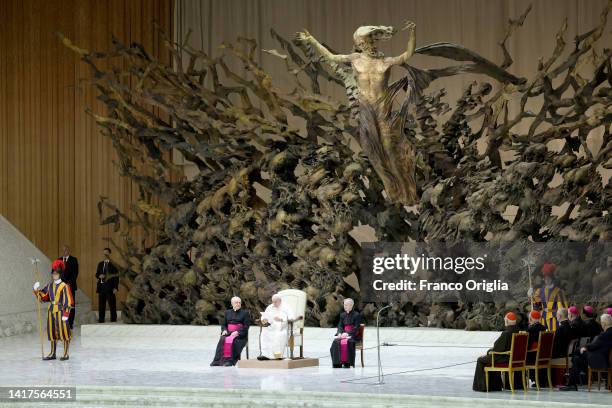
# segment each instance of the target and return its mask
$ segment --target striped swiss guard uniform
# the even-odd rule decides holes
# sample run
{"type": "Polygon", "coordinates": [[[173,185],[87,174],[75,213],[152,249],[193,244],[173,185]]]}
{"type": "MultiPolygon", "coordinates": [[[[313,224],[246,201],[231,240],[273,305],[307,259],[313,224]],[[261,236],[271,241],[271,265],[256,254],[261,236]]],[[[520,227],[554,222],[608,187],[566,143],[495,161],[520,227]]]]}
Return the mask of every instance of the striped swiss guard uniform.
{"type": "Polygon", "coordinates": [[[556,313],[559,308],[567,308],[568,306],[565,294],[562,288],[558,287],[553,280],[553,274],[556,269],[556,265],[549,263],[544,263],[541,269],[542,274],[544,278],[544,283],[534,294],[532,299],[535,309],[540,311],[542,316],[541,321],[548,331],[556,331],[559,324],[556,317],[556,313]]]}
{"type": "Polygon", "coordinates": [[[69,346],[72,336],[69,321],[70,310],[74,307],[74,300],[69,285],[59,278],[63,269],[63,261],[57,259],[53,264],[52,274],[55,275],[53,282],[41,288],[38,281],[34,286],[34,293],[39,301],[49,303],[47,314],[47,337],[51,344],[51,353],[42,359],[47,360],[52,360],[56,358],[56,351],[57,341],[60,340],[64,342],[64,353],[60,360],[68,360],[69,346]]]}

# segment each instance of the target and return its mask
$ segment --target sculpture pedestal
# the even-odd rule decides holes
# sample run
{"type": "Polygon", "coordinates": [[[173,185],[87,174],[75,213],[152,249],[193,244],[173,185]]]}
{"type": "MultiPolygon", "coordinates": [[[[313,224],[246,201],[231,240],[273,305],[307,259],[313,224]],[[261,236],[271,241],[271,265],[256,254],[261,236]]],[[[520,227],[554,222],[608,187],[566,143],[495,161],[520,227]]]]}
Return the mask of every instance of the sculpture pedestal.
{"type": "Polygon", "coordinates": [[[295,360],[288,359],[278,360],[265,360],[261,361],[256,359],[239,360],[237,364],[238,369],[239,368],[273,369],[292,369],[316,366],[319,366],[319,358],[304,358],[295,360]]]}

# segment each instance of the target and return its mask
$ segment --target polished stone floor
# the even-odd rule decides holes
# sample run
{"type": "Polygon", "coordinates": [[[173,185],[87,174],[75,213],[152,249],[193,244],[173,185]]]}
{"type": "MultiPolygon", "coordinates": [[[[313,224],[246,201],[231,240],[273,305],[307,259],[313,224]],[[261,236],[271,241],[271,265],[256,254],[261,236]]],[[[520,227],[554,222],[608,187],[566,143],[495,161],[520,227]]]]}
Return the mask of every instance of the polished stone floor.
{"type": "Polygon", "coordinates": [[[330,391],[360,393],[432,395],[479,398],[571,402],[612,405],[612,393],[603,391],[582,391],[566,393],[552,391],[506,392],[485,394],[473,392],[471,386],[475,359],[487,349],[479,346],[452,347],[433,344],[428,347],[413,345],[381,347],[381,355],[385,376],[383,385],[377,385],[376,349],[365,350],[366,368],[331,369],[327,343],[320,341],[309,345],[307,357],[320,357],[321,366],[296,370],[272,370],[238,369],[234,367],[209,367],[213,352],[210,341],[204,342],[201,349],[183,349],[164,343],[158,347],[155,337],[133,339],[123,347],[117,344],[105,345],[105,340],[83,342],[77,331],[69,361],[44,362],[40,360],[40,343],[37,335],[31,334],[0,339],[0,386],[47,385],[101,385],[224,388],[268,390],[330,391]]]}

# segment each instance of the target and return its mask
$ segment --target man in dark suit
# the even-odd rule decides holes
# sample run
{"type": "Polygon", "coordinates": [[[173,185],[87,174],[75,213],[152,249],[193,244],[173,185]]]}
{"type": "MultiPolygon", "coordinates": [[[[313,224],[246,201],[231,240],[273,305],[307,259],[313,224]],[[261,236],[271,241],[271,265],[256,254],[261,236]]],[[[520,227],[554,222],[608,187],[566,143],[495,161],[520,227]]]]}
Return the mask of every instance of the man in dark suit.
{"type": "MultiPolygon", "coordinates": [[[[504,330],[494,344],[492,348],[488,350],[487,354],[478,358],[475,371],[473,385],[473,391],[487,391],[485,377],[485,367],[490,366],[492,358],[489,352],[493,351],[498,352],[510,351],[511,347],[513,334],[519,332],[519,328],[517,325],[517,319],[516,314],[512,312],[508,312],[504,318],[505,326],[504,330]]],[[[489,391],[498,391],[502,389],[501,377],[498,375],[491,375],[489,379],[489,391]]],[[[508,362],[508,356],[496,356],[495,359],[496,364],[499,363],[508,362]]]]}
{"type": "Polygon", "coordinates": [[[577,391],[577,385],[579,382],[581,372],[586,372],[588,367],[599,369],[604,368],[608,368],[609,360],[609,355],[612,348],[612,316],[605,314],[601,316],[601,324],[604,331],[600,334],[591,342],[582,347],[577,355],[572,358],[572,366],[569,373],[569,378],[568,385],[560,389],[564,391],[577,391]]]}
{"type": "Polygon", "coordinates": [[[79,271],[79,267],[77,258],[71,255],[70,249],[68,245],[64,245],[63,250],[63,256],[58,259],[63,261],[66,267],[61,276],[61,280],[69,285],[74,303],[74,307],[70,311],[68,323],[72,331],[75,317],[76,303],[77,279],[79,271]]]}
{"type": "Polygon", "coordinates": [[[104,248],[104,260],[98,263],[96,274],[97,282],[96,291],[99,297],[99,323],[104,323],[105,319],[106,303],[108,301],[111,317],[111,322],[116,322],[117,318],[116,305],[116,292],[118,291],[119,283],[119,278],[118,269],[110,259],[111,254],[112,252],[110,248],[104,248]]]}

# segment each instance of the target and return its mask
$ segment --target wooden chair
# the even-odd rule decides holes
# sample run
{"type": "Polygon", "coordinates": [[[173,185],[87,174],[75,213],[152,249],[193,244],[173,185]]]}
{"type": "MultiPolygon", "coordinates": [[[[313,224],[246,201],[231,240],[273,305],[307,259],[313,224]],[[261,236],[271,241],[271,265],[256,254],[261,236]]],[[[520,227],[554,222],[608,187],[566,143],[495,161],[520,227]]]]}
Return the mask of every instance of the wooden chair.
{"type": "Polygon", "coordinates": [[[287,289],[279,292],[278,293],[282,300],[282,304],[291,309],[296,318],[288,321],[288,326],[289,334],[288,345],[290,352],[290,358],[294,360],[294,347],[298,346],[300,349],[300,354],[299,358],[304,358],[303,351],[304,316],[306,310],[307,294],[303,291],[295,289],[287,289]]]}
{"type": "Polygon", "coordinates": [[[514,393],[514,372],[521,372],[522,374],[523,387],[525,392],[527,391],[526,376],[526,360],[528,345],[528,333],[514,333],[512,337],[511,348],[509,351],[503,352],[488,352],[491,356],[491,365],[485,368],[485,379],[487,393],[489,389],[489,372],[500,372],[503,379],[504,373],[508,373],[511,391],[514,393]],[[508,362],[500,363],[495,363],[494,359],[496,355],[503,356],[508,356],[509,360],[508,362]]]}
{"type": "Polygon", "coordinates": [[[564,369],[566,374],[567,374],[571,365],[571,360],[570,358],[574,353],[578,344],[578,339],[572,339],[569,343],[565,357],[556,358],[552,359],[551,364],[551,369],[564,369]]]}
{"type": "Polygon", "coordinates": [[[600,390],[601,373],[607,373],[607,387],[612,393],[612,349],[609,354],[608,363],[608,368],[591,368],[589,365],[587,374],[588,380],[588,390],[590,393],[592,382],[592,374],[595,373],[597,374],[597,382],[598,390],[600,390]]]}
{"type": "Polygon", "coordinates": [[[363,369],[364,365],[364,334],[365,324],[360,324],[359,331],[359,335],[360,341],[355,344],[355,346],[356,350],[360,350],[361,358],[361,366],[363,369]]]}
{"type": "Polygon", "coordinates": [[[536,387],[538,391],[540,390],[539,379],[539,369],[546,369],[549,386],[552,390],[551,368],[552,366],[552,352],[554,337],[554,333],[547,331],[545,332],[540,332],[539,335],[538,346],[535,350],[536,356],[533,364],[529,364],[525,365],[527,378],[529,375],[529,370],[531,369],[535,370],[535,377],[536,387]]]}

